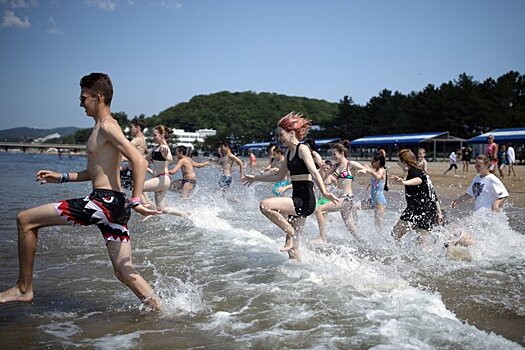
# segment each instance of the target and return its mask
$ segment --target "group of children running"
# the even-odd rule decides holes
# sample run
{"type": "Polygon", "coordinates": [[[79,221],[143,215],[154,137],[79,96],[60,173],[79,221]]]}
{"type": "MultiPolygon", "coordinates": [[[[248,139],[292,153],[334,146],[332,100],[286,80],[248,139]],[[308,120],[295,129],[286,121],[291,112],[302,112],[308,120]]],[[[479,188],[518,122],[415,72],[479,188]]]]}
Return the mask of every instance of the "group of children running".
{"type": "MultiPolygon", "coordinates": [[[[326,213],[331,212],[340,212],[343,222],[351,234],[356,235],[356,209],[363,206],[354,198],[352,187],[354,176],[360,173],[370,175],[368,207],[373,209],[376,226],[380,232],[384,231],[384,215],[387,202],[384,191],[388,191],[388,180],[404,186],[405,190],[406,207],[390,233],[398,243],[409,230],[416,230],[420,242],[425,242],[429,232],[436,226],[444,223],[444,216],[432,182],[428,174],[424,150],[419,149],[418,158],[410,149],[403,149],[398,152],[398,164],[406,175],[406,178],[394,175],[388,176],[384,149],[374,154],[369,165],[364,165],[348,159],[348,141],[336,144],[332,147],[332,161],[323,162],[321,158],[306,141],[302,142],[311,125],[311,121],[298,114],[291,113],[281,118],[277,125],[279,140],[286,148],[285,154],[278,149],[271,149],[276,161],[264,170],[271,170],[270,174],[243,176],[242,181],[249,185],[256,181],[273,182],[277,184],[273,191],[277,197],[264,199],[260,204],[260,211],[286,233],[286,239],[281,251],[288,252],[291,258],[297,258],[299,254],[299,237],[306,218],[315,213],[319,228],[320,240],[326,241],[326,213]],[[292,190],[292,197],[281,197],[282,192],[291,186],[292,190]],[[314,185],[316,185],[321,197],[316,201],[314,185]]],[[[475,198],[475,210],[486,207],[498,212],[509,194],[502,182],[489,171],[490,159],[483,154],[475,159],[475,167],[478,174],[471,183],[465,194],[452,202],[452,208],[470,198],[475,198]]],[[[467,240],[459,238],[452,241],[453,245],[472,243],[471,239],[467,240]]]]}

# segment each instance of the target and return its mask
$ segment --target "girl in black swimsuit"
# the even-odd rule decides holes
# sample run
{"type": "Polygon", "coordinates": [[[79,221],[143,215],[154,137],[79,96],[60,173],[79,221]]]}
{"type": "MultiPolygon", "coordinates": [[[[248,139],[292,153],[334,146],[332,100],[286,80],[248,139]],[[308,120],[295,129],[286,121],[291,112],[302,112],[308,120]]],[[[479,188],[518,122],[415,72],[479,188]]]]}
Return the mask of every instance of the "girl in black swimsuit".
{"type": "Polygon", "coordinates": [[[337,203],[337,198],[332,194],[327,192],[321,177],[314,163],[310,149],[306,146],[300,144],[311,126],[311,121],[302,117],[303,116],[292,112],[282,118],[277,124],[279,139],[288,149],[283,163],[276,174],[262,175],[255,176],[247,175],[241,180],[249,185],[255,181],[274,182],[281,180],[290,172],[293,191],[292,198],[286,197],[275,197],[264,199],[260,204],[260,211],[286,233],[286,243],[280,250],[288,252],[290,258],[299,259],[299,235],[307,216],[311,215],[315,209],[315,198],[312,179],[316,183],[324,197],[337,203]],[[282,216],[286,214],[290,217],[288,221],[282,216]]]}

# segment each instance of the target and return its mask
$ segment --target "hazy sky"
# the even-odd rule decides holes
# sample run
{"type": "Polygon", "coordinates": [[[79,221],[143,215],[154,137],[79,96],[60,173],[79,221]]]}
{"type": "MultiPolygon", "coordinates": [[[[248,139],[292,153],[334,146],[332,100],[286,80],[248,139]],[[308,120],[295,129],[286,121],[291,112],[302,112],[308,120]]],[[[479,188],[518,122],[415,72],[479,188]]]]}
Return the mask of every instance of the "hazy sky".
{"type": "Polygon", "coordinates": [[[92,71],[109,73],[115,88],[112,110],[126,112],[130,118],[141,113],[150,116],[199,94],[207,94],[225,90],[267,92],[337,101],[347,94],[362,106],[384,88],[405,93],[422,90],[429,83],[436,85],[456,79],[463,71],[480,82],[489,77],[496,78],[512,69],[525,75],[525,0],[349,0],[333,1],[285,0],[0,0],[0,129],[22,126],[49,128],[63,126],[89,127],[94,123],[79,106],[79,79],[92,71]]]}

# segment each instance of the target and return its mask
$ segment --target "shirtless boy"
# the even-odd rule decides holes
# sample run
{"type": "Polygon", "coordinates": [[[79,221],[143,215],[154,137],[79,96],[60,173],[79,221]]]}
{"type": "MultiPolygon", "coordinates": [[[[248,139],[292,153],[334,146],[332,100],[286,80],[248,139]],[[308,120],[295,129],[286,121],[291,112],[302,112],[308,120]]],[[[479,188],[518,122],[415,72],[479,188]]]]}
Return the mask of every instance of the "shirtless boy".
{"type": "Polygon", "coordinates": [[[171,176],[181,169],[182,173],[182,179],[172,181],[170,189],[175,190],[180,190],[183,199],[188,199],[191,192],[196,184],[196,176],[194,168],[200,168],[206,166],[211,162],[207,161],[200,163],[194,161],[189,157],[187,155],[188,150],[186,146],[176,146],[176,157],[178,161],[175,167],[168,171],[171,176]]]}
{"type": "Polygon", "coordinates": [[[105,73],[93,73],[82,78],[80,82],[81,89],[80,106],[84,108],[87,115],[94,118],[95,124],[87,144],[87,169],[77,172],[59,173],[48,170],[39,170],[36,178],[41,184],[86,181],[92,181],[93,192],[87,197],[60,201],[21,211],[17,216],[19,264],[19,275],[15,286],[0,294],[0,303],[15,302],[31,302],[33,298],[33,269],[39,228],[70,224],[97,225],[103,235],[116,277],[131,289],[143,303],[156,310],[161,309],[161,303],[151,287],[134,268],[131,262],[131,247],[127,224],[132,209],[143,215],[151,215],[160,213],[146,208],[140,202],[147,165],[146,160],[125,137],[118,123],[111,115],[110,108],[113,91],[111,80],[105,73]],[[133,173],[133,197],[128,202],[121,190],[119,174],[120,159],[123,154],[131,162],[133,173]]]}
{"type": "Polygon", "coordinates": [[[221,160],[220,161],[223,170],[223,174],[219,181],[219,186],[223,191],[230,187],[232,180],[232,167],[235,162],[240,168],[240,177],[243,178],[244,176],[244,164],[239,158],[232,154],[229,144],[225,142],[223,142],[220,147],[221,160]]]}

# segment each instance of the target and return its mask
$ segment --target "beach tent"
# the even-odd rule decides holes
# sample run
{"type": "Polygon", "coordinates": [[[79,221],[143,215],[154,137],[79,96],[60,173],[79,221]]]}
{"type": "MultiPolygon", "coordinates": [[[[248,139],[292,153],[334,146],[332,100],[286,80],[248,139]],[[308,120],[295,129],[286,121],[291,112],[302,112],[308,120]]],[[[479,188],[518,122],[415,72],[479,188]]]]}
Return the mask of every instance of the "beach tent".
{"type": "MultiPolygon", "coordinates": [[[[243,145],[239,147],[239,150],[246,150],[253,149],[251,150],[259,149],[259,150],[268,148],[270,144],[270,142],[260,142],[258,143],[251,143],[243,145]]],[[[338,138],[330,138],[326,139],[319,139],[315,140],[315,144],[317,148],[318,147],[332,143],[336,142],[340,139],[338,138]]],[[[278,143],[280,142],[276,141],[272,143],[278,143]]]]}
{"type": "MultiPolygon", "coordinates": [[[[356,147],[361,148],[368,148],[381,147],[398,149],[409,146],[415,146],[422,147],[425,143],[429,143],[433,144],[433,158],[435,161],[437,152],[436,148],[438,143],[443,143],[444,145],[451,142],[456,143],[461,147],[466,140],[458,137],[450,136],[448,130],[444,132],[430,132],[406,134],[379,135],[367,136],[351,141],[352,148],[356,147]]],[[[426,146],[427,150],[430,146],[426,146]]]]}
{"type": "Polygon", "coordinates": [[[496,143],[506,143],[510,142],[515,143],[525,143],[525,128],[509,128],[505,129],[496,129],[478,136],[472,138],[467,141],[468,143],[477,144],[486,144],[489,135],[493,135],[496,143]]]}

